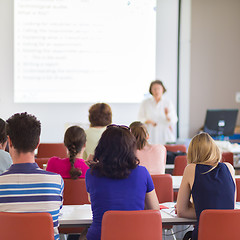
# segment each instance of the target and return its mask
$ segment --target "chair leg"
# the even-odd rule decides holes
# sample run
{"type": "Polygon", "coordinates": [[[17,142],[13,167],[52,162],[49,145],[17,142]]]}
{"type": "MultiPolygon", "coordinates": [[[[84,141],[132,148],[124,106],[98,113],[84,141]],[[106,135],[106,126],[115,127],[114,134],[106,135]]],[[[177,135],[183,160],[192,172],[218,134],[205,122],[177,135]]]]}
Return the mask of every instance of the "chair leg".
{"type": "Polygon", "coordinates": [[[170,230],[172,234],[173,239],[176,240],[176,237],[173,231],[173,228],[170,229],[170,230]]]}

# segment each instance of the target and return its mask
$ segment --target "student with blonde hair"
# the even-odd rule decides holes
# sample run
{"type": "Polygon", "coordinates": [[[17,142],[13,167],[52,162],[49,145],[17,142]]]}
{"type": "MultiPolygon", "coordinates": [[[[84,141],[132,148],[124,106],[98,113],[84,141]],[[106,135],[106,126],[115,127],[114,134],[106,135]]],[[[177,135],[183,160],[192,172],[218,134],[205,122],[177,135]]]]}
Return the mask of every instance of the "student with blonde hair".
{"type": "Polygon", "coordinates": [[[196,240],[198,236],[198,223],[201,212],[206,209],[234,209],[236,200],[236,190],[234,176],[234,170],[232,165],[228,163],[221,163],[221,153],[218,147],[212,138],[206,133],[200,133],[194,137],[190,143],[187,154],[188,162],[189,163],[184,172],[182,182],[178,194],[176,209],[177,214],[179,217],[192,218],[197,218],[197,223],[194,228],[193,232],[188,232],[183,239],[191,239],[196,240]]]}
{"type": "Polygon", "coordinates": [[[136,155],[137,157],[140,161],[140,165],[145,166],[149,172],[149,173],[153,175],[156,174],[164,174],[165,172],[166,160],[166,149],[163,145],[159,144],[149,144],[148,141],[149,135],[146,126],[142,123],[138,121],[137,121],[130,124],[130,128],[132,133],[135,137],[137,142],[137,150],[136,155]]]}

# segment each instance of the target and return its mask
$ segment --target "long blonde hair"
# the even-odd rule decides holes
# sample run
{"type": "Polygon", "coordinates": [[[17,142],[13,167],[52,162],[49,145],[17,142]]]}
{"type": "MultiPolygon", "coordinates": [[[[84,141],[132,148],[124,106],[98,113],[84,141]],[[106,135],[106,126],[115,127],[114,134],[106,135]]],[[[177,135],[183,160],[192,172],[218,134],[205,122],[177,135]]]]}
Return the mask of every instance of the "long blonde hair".
{"type": "Polygon", "coordinates": [[[206,164],[214,166],[216,166],[221,159],[221,154],[220,150],[214,141],[209,134],[203,132],[194,136],[189,145],[187,155],[188,163],[193,163],[198,164],[198,163],[202,164],[206,164]]]}

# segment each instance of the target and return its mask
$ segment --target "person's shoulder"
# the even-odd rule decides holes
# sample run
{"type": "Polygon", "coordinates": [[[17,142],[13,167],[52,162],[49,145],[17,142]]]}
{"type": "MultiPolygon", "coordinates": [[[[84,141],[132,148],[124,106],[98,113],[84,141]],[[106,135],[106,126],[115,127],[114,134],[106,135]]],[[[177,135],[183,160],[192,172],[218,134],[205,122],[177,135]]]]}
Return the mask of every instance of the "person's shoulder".
{"type": "Polygon", "coordinates": [[[166,151],[166,149],[164,145],[160,144],[153,144],[151,145],[152,149],[153,149],[157,151],[166,151]]]}
{"type": "Polygon", "coordinates": [[[184,170],[184,175],[190,175],[195,174],[196,164],[192,163],[191,163],[187,165],[184,170]]]}

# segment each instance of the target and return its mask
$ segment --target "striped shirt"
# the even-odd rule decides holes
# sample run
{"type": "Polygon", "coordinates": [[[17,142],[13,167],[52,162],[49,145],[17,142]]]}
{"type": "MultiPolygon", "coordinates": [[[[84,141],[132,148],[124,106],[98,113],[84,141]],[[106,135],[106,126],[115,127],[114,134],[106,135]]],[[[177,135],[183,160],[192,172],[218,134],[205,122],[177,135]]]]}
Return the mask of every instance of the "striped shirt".
{"type": "Polygon", "coordinates": [[[13,164],[7,171],[0,175],[0,212],[47,212],[52,215],[53,221],[55,240],[59,239],[58,226],[58,220],[59,212],[62,206],[63,197],[63,190],[64,184],[63,180],[61,176],[57,174],[45,171],[39,168],[36,163],[24,163],[20,164],[13,164]]]}

